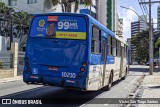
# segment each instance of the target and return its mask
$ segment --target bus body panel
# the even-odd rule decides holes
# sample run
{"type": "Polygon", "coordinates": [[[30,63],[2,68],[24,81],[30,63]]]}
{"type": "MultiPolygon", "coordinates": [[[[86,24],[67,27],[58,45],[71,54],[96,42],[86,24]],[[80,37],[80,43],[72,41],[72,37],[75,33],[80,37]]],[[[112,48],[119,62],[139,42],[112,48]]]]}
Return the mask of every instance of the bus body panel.
{"type": "MultiPolygon", "coordinates": [[[[124,66],[121,70],[121,67],[120,69],[121,63],[122,58],[120,57],[108,56],[107,54],[106,59],[106,64],[105,71],[103,67],[104,62],[102,62],[102,53],[100,54],[94,54],[90,53],[89,56],[90,54],[90,62],[89,71],[88,71],[89,73],[87,81],[88,81],[87,90],[97,90],[108,85],[110,74],[112,70],[113,72],[113,81],[116,81],[121,78],[125,76],[127,65],[125,58],[123,58],[123,62],[122,62],[124,66]],[[120,70],[122,73],[121,77],[119,76],[120,74],[120,70]],[[105,76],[103,76],[103,72],[105,72],[105,76]],[[103,80],[104,78],[104,82],[103,80]]],[[[93,18],[90,24],[90,29],[92,29],[92,26],[95,25],[99,28],[100,28],[101,32],[102,32],[101,36],[101,40],[103,36],[106,40],[107,42],[107,36],[109,35],[113,37],[114,39],[115,37],[116,39],[115,34],[114,34],[103,26],[98,22],[95,20],[93,18]],[[104,33],[106,34],[103,34],[104,33]]],[[[92,37],[90,37],[90,43],[92,37]]],[[[124,41],[123,43],[125,43],[124,41]]],[[[106,48],[108,48],[107,46],[106,48]]]]}
{"type": "MultiPolygon", "coordinates": [[[[77,20],[84,24],[78,24],[81,32],[85,31],[81,28],[86,28],[85,32],[86,34],[86,39],[84,40],[84,33],[77,33],[78,37],[83,40],[76,40],[76,38],[60,38],[61,35],[57,32],[56,35],[59,35],[58,38],[34,38],[29,37],[27,41],[26,53],[25,57],[28,58],[29,67],[31,68],[31,73],[27,73],[28,68],[25,64],[24,68],[23,77],[24,82],[31,82],[36,84],[36,82],[40,83],[53,85],[63,87],[69,87],[78,89],[83,90],[97,90],[108,85],[111,72],[113,75],[113,82],[125,76],[126,69],[128,69],[127,62],[127,58],[123,58],[115,56],[108,55],[108,35],[126,45],[125,41],[119,38],[111,31],[105,27],[89,15],[82,14],[62,13],[64,14],[58,13],[50,13],[52,14],[39,15],[35,15],[35,17],[39,17],[39,21],[45,16],[44,20],[53,20],[51,19],[45,18],[49,16],[54,16],[62,18],[67,18],[67,20],[75,22],[77,20]],[[102,52],[95,54],[91,52],[93,31],[92,27],[95,26],[100,29],[101,35],[101,43],[100,48],[102,52]],[[81,72],[81,68],[85,68],[83,72],[81,72]],[[82,17],[82,22],[78,19],[82,17]],[[83,34],[83,38],[79,37],[83,34]],[[85,66],[82,64],[85,63],[85,66]],[[75,21],[74,19],[75,16],[75,21]]],[[[67,31],[63,29],[65,33],[68,35],[67,31]]],[[[42,32],[45,34],[48,30],[42,32]]],[[[72,30],[68,31],[74,34],[72,30]]],[[[34,27],[35,31],[38,28],[34,27]]],[[[62,27],[61,23],[59,27],[62,27]]],[[[39,23],[38,21],[35,23],[39,23]]],[[[44,23],[48,23],[47,21],[44,23]]],[[[78,32],[78,30],[75,31],[78,32]]],[[[32,22],[33,24],[33,19],[32,22]]],[[[60,20],[63,21],[65,20],[60,20]]],[[[73,25],[75,24],[70,24],[73,25]]]]}
{"type": "MultiPolygon", "coordinates": [[[[27,58],[31,72],[30,74],[26,72],[28,68],[27,66],[24,66],[24,70],[23,75],[25,83],[26,82],[30,82],[34,83],[39,82],[44,84],[57,85],[57,86],[70,87],[77,88],[85,90],[86,86],[86,77],[88,68],[88,49],[87,44],[88,46],[87,37],[87,33],[85,30],[86,34],[86,40],[75,40],[75,38],[71,37],[66,39],[56,38],[34,37],[34,35],[39,33],[33,31],[33,28],[31,28],[31,37],[28,38],[25,57],[27,58]],[[83,62],[87,64],[85,67],[82,66],[83,62]],[[80,71],[82,67],[85,68],[83,72],[80,71]]],[[[74,25],[78,27],[82,32],[82,28],[86,28],[87,27],[87,22],[85,22],[86,27],[84,26],[78,26],[78,25],[83,22],[84,23],[82,19],[80,23],[76,21],[80,18],[86,20],[85,17],[87,15],[81,15],[77,17],[77,15],[73,16],[67,15],[66,13],[66,17],[64,14],[64,20],[62,16],[61,15],[62,21],[67,20],[73,22],[71,25],[72,26],[71,30],[74,25]],[[78,23],[77,25],[76,25],[74,24],[73,23],[78,23]],[[69,20],[69,16],[70,17],[72,18],[69,20]]],[[[52,14],[48,15],[37,15],[38,19],[31,22],[35,25],[40,23],[40,21],[46,23],[44,25],[44,26],[48,26],[46,25],[47,21],[46,22],[48,16],[56,16],[60,17],[56,14],[52,14]]],[[[73,32],[76,33],[80,38],[80,35],[77,30],[73,32]]],[[[42,34],[44,35],[46,31],[45,30],[42,34]]],[[[36,30],[36,28],[34,25],[34,30],[36,30]]],[[[69,31],[70,32],[72,32],[72,30],[69,31]]],[[[65,35],[63,36],[67,36],[69,35],[65,35]]],[[[64,34],[64,32],[61,33],[64,34]]]]}

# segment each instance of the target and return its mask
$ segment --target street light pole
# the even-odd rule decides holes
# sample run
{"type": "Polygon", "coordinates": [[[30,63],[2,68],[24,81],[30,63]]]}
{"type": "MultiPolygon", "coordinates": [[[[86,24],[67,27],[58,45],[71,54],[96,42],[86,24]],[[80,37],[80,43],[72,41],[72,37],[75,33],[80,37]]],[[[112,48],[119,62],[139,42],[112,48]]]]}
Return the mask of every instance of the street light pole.
{"type": "Polygon", "coordinates": [[[132,11],[140,17],[138,18],[142,18],[140,19],[148,25],[148,23],[140,16],[139,15],[137,12],[132,9],[122,6],[119,7],[124,8],[132,11]]]}

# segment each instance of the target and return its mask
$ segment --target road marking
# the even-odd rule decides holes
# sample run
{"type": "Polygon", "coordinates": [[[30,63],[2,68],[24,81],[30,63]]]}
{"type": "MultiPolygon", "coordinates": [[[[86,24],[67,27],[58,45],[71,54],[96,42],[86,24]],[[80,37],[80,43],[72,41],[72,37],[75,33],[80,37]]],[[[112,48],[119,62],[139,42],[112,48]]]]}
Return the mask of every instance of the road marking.
{"type": "Polygon", "coordinates": [[[134,81],[133,79],[130,84],[133,84],[136,80],[136,79],[140,77],[136,77],[135,79],[134,77],[134,81]]]}
{"type": "Polygon", "coordinates": [[[127,89],[127,87],[124,87],[124,89],[127,89]]]}
{"type": "MultiPolygon", "coordinates": [[[[83,107],[87,105],[87,104],[91,104],[89,103],[95,100],[95,98],[98,98],[104,94],[108,92],[104,92],[102,93],[96,97],[88,101],[81,105],[79,106],[82,107],[83,107]]],[[[125,89],[130,85],[134,83],[137,79],[141,77],[141,75],[139,75],[133,79],[125,88],[125,89]]],[[[121,84],[119,83],[117,84],[113,86],[112,87],[113,90],[117,85],[121,84]]],[[[108,106],[110,104],[104,104],[104,106],[108,106]]],[[[132,75],[128,75],[131,76],[134,74],[135,74],[137,73],[132,73],[132,75]]],[[[123,91],[123,87],[121,91],[119,91],[119,92],[123,91]]],[[[111,97],[114,98],[116,98],[116,96],[111,97]]]]}
{"type": "Polygon", "coordinates": [[[79,106],[79,107],[83,107],[87,105],[87,104],[91,104],[89,103],[95,100],[95,98],[99,98],[101,96],[105,93],[108,93],[106,91],[102,93],[96,97],[90,100],[79,106]]]}

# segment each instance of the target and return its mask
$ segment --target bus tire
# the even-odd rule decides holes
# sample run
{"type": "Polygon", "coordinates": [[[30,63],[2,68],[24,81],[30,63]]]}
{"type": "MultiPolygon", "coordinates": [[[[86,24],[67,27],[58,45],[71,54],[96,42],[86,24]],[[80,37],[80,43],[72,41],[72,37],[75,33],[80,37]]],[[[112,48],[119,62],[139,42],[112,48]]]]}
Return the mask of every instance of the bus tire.
{"type": "Polygon", "coordinates": [[[125,76],[121,78],[123,79],[121,80],[125,80],[127,76],[128,72],[127,68],[126,67],[125,76]]]}
{"type": "Polygon", "coordinates": [[[106,90],[109,91],[111,89],[113,81],[113,73],[111,71],[108,84],[106,87],[106,90]]]}

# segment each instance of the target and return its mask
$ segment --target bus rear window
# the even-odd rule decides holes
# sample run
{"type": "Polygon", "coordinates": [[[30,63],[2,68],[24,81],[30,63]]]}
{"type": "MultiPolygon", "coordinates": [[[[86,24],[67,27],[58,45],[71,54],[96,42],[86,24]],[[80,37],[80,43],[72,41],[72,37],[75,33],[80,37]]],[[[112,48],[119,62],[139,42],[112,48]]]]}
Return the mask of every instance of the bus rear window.
{"type": "Polygon", "coordinates": [[[31,26],[30,33],[30,37],[41,37],[52,38],[67,39],[84,40],[86,40],[86,23],[84,18],[83,17],[67,16],[38,16],[34,18],[32,23],[31,26]]]}

